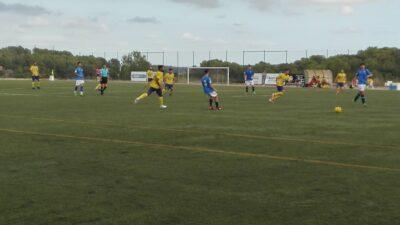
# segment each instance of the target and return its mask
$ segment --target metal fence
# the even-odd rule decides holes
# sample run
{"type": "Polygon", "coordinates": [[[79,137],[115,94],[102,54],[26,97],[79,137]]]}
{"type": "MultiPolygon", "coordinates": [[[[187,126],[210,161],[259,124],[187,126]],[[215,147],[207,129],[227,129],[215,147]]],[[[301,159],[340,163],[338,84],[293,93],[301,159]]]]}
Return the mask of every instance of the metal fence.
{"type": "MultiPolygon", "coordinates": [[[[314,55],[319,55],[329,58],[327,57],[338,55],[347,55],[356,54],[359,50],[244,50],[242,51],[139,51],[146,57],[148,61],[154,65],[166,65],[178,67],[191,67],[200,66],[201,62],[212,60],[218,60],[237,63],[240,65],[255,64],[260,62],[264,62],[274,64],[290,63],[303,58],[308,58],[314,55]]],[[[123,55],[127,55],[130,51],[116,51],[112,52],[79,52],[74,54],[81,55],[92,55],[106,58],[107,59],[116,58],[121,60],[123,55]]]]}
{"type": "MultiPolygon", "coordinates": [[[[186,51],[188,50],[178,51],[153,51],[129,49],[125,50],[110,50],[106,51],[90,50],[85,50],[79,51],[66,49],[55,46],[43,45],[36,45],[32,46],[23,46],[31,49],[36,48],[55,50],[64,51],[64,50],[72,52],[75,55],[81,56],[85,55],[86,56],[90,55],[98,57],[102,57],[109,60],[113,58],[121,60],[123,56],[133,51],[139,51],[154,65],[164,65],[178,67],[189,67],[200,66],[201,62],[215,59],[223,61],[238,63],[240,65],[255,64],[260,62],[264,62],[274,64],[291,63],[302,58],[308,58],[314,55],[320,55],[326,57],[338,55],[348,55],[355,54],[360,50],[348,49],[328,49],[320,50],[316,49],[294,50],[225,50],[212,50],[208,51],[200,50],[186,51]]],[[[3,43],[0,48],[8,46],[3,43]]]]}

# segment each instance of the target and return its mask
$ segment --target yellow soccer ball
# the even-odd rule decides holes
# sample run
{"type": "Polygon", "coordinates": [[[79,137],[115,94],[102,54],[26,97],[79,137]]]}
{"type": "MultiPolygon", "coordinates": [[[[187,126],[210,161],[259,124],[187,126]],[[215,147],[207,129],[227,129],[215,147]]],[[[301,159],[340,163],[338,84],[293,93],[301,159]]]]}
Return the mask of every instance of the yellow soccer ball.
{"type": "Polygon", "coordinates": [[[342,107],[336,106],[338,107],[334,107],[336,108],[334,109],[336,113],[342,113],[343,111],[342,107]]]}

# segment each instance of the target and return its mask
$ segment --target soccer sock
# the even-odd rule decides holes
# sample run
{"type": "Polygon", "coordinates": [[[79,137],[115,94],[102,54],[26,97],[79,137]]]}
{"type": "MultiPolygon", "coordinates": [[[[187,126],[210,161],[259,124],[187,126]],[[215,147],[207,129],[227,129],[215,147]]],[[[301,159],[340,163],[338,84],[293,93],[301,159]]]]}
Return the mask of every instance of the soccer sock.
{"type": "Polygon", "coordinates": [[[32,82],[32,88],[35,88],[35,82],[32,82]]]}
{"type": "Polygon", "coordinates": [[[254,93],[255,91],[255,87],[253,85],[252,90],[254,93]]]}
{"type": "Polygon", "coordinates": [[[145,98],[149,96],[148,95],[147,93],[144,93],[137,98],[139,100],[140,100],[145,98]]]}
{"type": "Polygon", "coordinates": [[[209,104],[211,108],[213,105],[213,99],[209,99],[209,104]]]}
{"type": "Polygon", "coordinates": [[[282,95],[283,97],[283,93],[281,92],[276,93],[274,95],[274,99],[277,99],[281,97],[282,95]]]}
{"type": "Polygon", "coordinates": [[[362,94],[358,93],[355,98],[354,101],[357,102],[358,100],[361,96],[361,95],[362,94]]]}
{"type": "Polygon", "coordinates": [[[164,98],[163,97],[159,97],[160,106],[164,105],[164,98]]]}
{"type": "Polygon", "coordinates": [[[74,91],[77,91],[78,90],[78,86],[75,86],[74,91]]]}
{"type": "Polygon", "coordinates": [[[366,102],[366,99],[364,95],[362,95],[361,98],[363,104],[367,103],[366,102]]]}
{"type": "Polygon", "coordinates": [[[219,102],[217,101],[215,101],[215,104],[218,109],[219,107],[219,102]]]}
{"type": "Polygon", "coordinates": [[[40,82],[37,82],[36,85],[39,89],[40,87],[40,82]]]}
{"type": "Polygon", "coordinates": [[[246,87],[246,92],[250,91],[249,90],[249,87],[247,85],[246,87]]]}
{"type": "Polygon", "coordinates": [[[80,89],[81,94],[83,94],[84,90],[84,88],[85,87],[81,86],[80,89]]]}

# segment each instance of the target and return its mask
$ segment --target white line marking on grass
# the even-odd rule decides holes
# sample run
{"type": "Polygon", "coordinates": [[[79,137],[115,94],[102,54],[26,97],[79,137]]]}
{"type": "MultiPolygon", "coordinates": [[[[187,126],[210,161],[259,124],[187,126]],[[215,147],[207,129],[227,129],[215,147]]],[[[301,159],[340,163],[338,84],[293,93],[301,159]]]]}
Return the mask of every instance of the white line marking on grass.
{"type": "Polygon", "coordinates": [[[0,114],[0,117],[11,118],[21,118],[26,119],[47,121],[51,122],[60,123],[67,123],[74,124],[89,125],[103,127],[105,126],[118,128],[129,129],[156,130],[160,131],[175,132],[187,133],[198,134],[208,134],[219,135],[229,137],[246,138],[250,139],[269,140],[287,142],[287,141],[303,143],[314,144],[333,145],[370,148],[396,150],[400,150],[400,146],[386,145],[360,144],[356,143],[349,143],[340,141],[322,140],[314,140],[294,138],[289,137],[269,136],[251,135],[232,133],[227,132],[223,133],[210,133],[209,129],[208,131],[203,130],[189,129],[165,128],[149,127],[138,125],[132,125],[126,126],[116,125],[111,121],[104,121],[100,124],[96,121],[87,121],[87,122],[67,120],[46,118],[36,118],[13,115],[4,115],[0,114]]]}
{"type": "Polygon", "coordinates": [[[59,138],[63,138],[79,140],[87,141],[100,142],[106,142],[124,144],[130,144],[139,146],[143,146],[154,147],[158,150],[169,149],[183,150],[195,152],[209,153],[218,154],[229,155],[253,158],[262,158],[266,159],[283,161],[296,162],[300,162],[309,164],[320,165],[333,166],[339,168],[365,169],[374,170],[396,172],[400,172],[400,168],[394,168],[364,165],[326,161],[308,159],[292,157],[278,156],[263,154],[251,153],[228,151],[199,147],[185,146],[181,146],[162,144],[156,144],[144,142],[114,139],[100,138],[78,136],[63,134],[41,133],[37,132],[25,131],[9,129],[0,129],[0,132],[4,132],[18,134],[22,134],[36,136],[42,136],[59,138]]]}
{"type": "Polygon", "coordinates": [[[37,95],[29,94],[15,93],[0,93],[0,95],[13,96],[39,96],[37,95]]]}

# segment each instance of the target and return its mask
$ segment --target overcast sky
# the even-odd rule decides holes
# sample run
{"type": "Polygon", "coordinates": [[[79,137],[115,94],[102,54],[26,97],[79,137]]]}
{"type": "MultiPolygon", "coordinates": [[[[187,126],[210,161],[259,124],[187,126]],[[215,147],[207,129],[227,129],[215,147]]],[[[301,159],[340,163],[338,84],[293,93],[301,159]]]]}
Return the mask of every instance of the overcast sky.
{"type": "Polygon", "coordinates": [[[389,46],[400,47],[400,34],[398,25],[400,4],[400,0],[231,0],[99,0],[0,0],[0,46],[11,45],[22,45],[30,48],[34,46],[70,50],[74,52],[125,52],[133,49],[149,51],[212,51],[268,50],[326,50],[364,49],[369,46],[389,46]]]}

